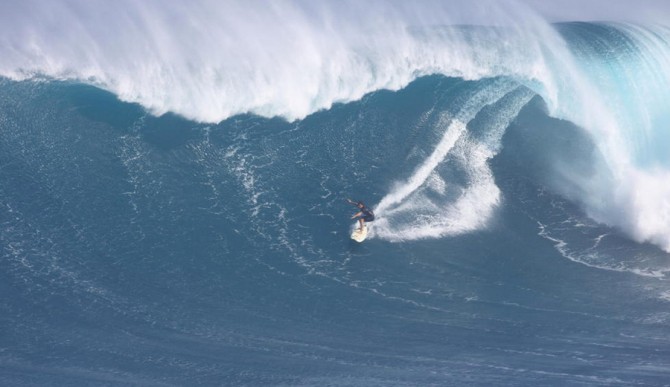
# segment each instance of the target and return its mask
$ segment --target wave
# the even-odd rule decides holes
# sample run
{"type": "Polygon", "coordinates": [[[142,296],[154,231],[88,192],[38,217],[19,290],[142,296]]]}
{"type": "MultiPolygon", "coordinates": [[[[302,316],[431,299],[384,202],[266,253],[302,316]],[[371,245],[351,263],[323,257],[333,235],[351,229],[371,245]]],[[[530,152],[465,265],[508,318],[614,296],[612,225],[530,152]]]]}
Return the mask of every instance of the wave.
{"type": "Polygon", "coordinates": [[[551,54],[542,41],[558,43],[558,36],[551,27],[523,6],[487,0],[466,6],[458,2],[427,1],[414,6],[397,1],[348,2],[321,2],[317,5],[301,1],[280,1],[267,6],[251,2],[245,5],[234,2],[172,2],[168,8],[157,0],[138,4],[129,0],[113,5],[102,2],[54,2],[47,5],[29,2],[3,6],[3,43],[0,74],[15,79],[43,76],[61,79],[75,79],[94,84],[115,93],[123,100],[139,103],[156,113],[174,112],[198,121],[217,122],[236,114],[252,113],[264,116],[282,116],[290,120],[298,119],[338,102],[357,100],[367,93],[381,89],[400,89],[419,76],[436,73],[472,79],[509,74],[531,79],[549,74],[543,66],[544,57],[551,54]],[[465,24],[506,26],[498,29],[443,27],[465,24]],[[491,44],[503,40],[505,45],[491,44]]]}
{"type": "Polygon", "coordinates": [[[670,119],[665,104],[670,84],[666,69],[670,63],[670,32],[663,26],[604,23],[573,23],[552,25],[521,3],[489,1],[472,3],[429,1],[416,5],[397,1],[335,2],[278,1],[271,6],[230,2],[173,2],[166,8],[159,1],[107,3],[103,2],[52,2],[48,4],[29,2],[1,5],[3,43],[0,47],[0,75],[13,79],[74,79],[109,90],[125,101],[136,102],[158,115],[169,111],[200,122],[217,122],[241,113],[297,120],[339,102],[358,100],[366,94],[381,89],[399,90],[419,77],[435,73],[467,80],[506,79],[484,92],[501,98],[509,92],[509,83],[528,91],[508,108],[500,109],[488,131],[492,141],[471,141],[469,123],[496,99],[477,102],[452,116],[436,113],[435,123],[444,133],[412,177],[392,188],[377,207],[382,217],[376,235],[405,240],[410,235],[436,237],[485,227],[501,197],[486,163],[495,155],[506,126],[534,92],[543,98],[551,115],[569,121],[587,130],[601,162],[587,170],[562,170],[560,160],[556,160],[556,190],[581,204],[593,219],[620,228],[637,241],[650,241],[670,252],[670,158],[663,147],[670,139],[667,129],[670,119]],[[426,192],[438,193],[446,183],[436,170],[441,163],[461,157],[460,169],[470,177],[455,200],[427,199],[426,192]],[[408,213],[420,224],[406,222],[408,213]]]}
{"type": "MultiPolygon", "coordinates": [[[[241,114],[217,124],[200,124],[171,113],[157,118],[139,105],[121,102],[112,93],[74,81],[12,81],[0,78],[0,280],[3,323],[1,385],[40,384],[79,385],[120,381],[147,384],[295,385],[300,384],[399,385],[459,384],[467,374],[472,384],[492,385],[504,378],[526,385],[563,384],[567,381],[654,385],[667,380],[667,337],[670,266],[667,253],[589,218],[581,208],[624,210],[633,204],[597,201],[619,185],[615,149],[630,160],[630,168],[644,173],[664,166],[645,141],[633,147],[619,118],[611,116],[622,131],[611,148],[604,131],[550,116],[573,100],[559,94],[553,103],[540,84],[510,74],[483,78],[425,76],[396,91],[379,91],[295,121],[241,114]],[[346,232],[353,208],[341,200],[348,196],[364,200],[378,211],[371,240],[359,245],[346,232]],[[477,361],[449,362],[454,356],[477,361]]],[[[623,27],[595,24],[567,24],[558,27],[576,66],[571,69],[588,80],[589,59],[576,54],[592,52],[590,34],[608,45],[623,27]]],[[[501,27],[417,28],[411,33],[433,39],[456,28],[465,36],[503,36],[501,27]]],[[[635,111],[619,107],[612,113],[633,118],[635,111]]],[[[591,95],[609,83],[590,82],[591,95]]],[[[563,91],[578,87],[557,82],[563,91]]],[[[635,218],[620,216],[620,226],[635,218]]],[[[648,135],[663,135],[653,126],[648,135]]]]}
{"type": "Polygon", "coordinates": [[[416,170],[406,182],[399,184],[379,202],[375,210],[380,216],[372,233],[393,240],[402,240],[455,235],[483,228],[491,218],[499,201],[500,193],[488,164],[489,159],[497,154],[504,131],[534,94],[528,90],[510,82],[499,81],[486,84],[471,95],[469,101],[461,106],[455,117],[443,115],[438,118],[437,128],[446,127],[442,138],[433,151],[416,170]],[[466,179],[461,186],[455,183],[458,194],[456,200],[450,194],[454,189],[447,190],[445,180],[440,174],[439,166],[446,160],[449,154],[452,164],[450,171],[457,169],[462,171],[466,179]],[[477,114],[488,106],[495,106],[496,114],[477,124],[486,128],[486,136],[479,138],[466,128],[467,123],[471,128],[477,114]]]}

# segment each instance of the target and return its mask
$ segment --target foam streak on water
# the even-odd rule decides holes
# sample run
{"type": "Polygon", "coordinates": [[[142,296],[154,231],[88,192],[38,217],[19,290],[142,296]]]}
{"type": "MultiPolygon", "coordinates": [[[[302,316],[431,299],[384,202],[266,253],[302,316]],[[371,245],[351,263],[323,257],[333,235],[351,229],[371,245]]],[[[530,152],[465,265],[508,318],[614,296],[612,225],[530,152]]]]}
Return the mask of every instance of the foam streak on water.
{"type": "Polygon", "coordinates": [[[500,201],[500,194],[487,161],[497,154],[504,131],[534,94],[524,87],[516,89],[511,85],[498,82],[490,89],[484,89],[475,94],[451,122],[445,114],[441,117],[438,126],[446,126],[443,137],[430,155],[416,169],[407,181],[396,185],[380,202],[375,209],[378,219],[372,228],[372,235],[395,241],[439,237],[464,233],[486,227],[500,201]],[[459,187],[460,193],[455,200],[449,200],[445,195],[445,184],[436,168],[449,157],[462,169],[467,181],[459,187]],[[471,135],[462,121],[471,122],[477,114],[491,105],[496,105],[497,114],[483,124],[486,129],[486,136],[480,137],[471,135]]]}

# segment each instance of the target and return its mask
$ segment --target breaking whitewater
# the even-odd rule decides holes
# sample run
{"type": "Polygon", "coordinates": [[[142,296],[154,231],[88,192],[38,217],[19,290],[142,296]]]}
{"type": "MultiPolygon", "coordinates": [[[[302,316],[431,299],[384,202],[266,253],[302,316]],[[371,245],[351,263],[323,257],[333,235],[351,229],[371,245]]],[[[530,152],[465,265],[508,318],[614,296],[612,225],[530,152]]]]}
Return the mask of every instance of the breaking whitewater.
{"type": "Polygon", "coordinates": [[[141,384],[146,385],[220,384],[229,385],[373,385],[515,384],[661,385],[669,378],[670,177],[668,91],[669,29],[655,25],[600,23],[549,24],[521,6],[500,8],[493,19],[482,7],[427,4],[419,8],[381,1],[347,7],[281,2],[260,11],[230,4],[220,8],[178,3],[170,9],[124,2],[120,8],[99,4],[45,5],[33,12],[21,4],[10,9],[16,17],[5,21],[0,56],[0,265],[0,313],[0,381],[9,385],[141,384]],[[353,209],[345,198],[365,201],[377,214],[369,239],[360,245],[349,239],[353,209]],[[175,25],[188,14],[201,22],[175,25]],[[63,20],[73,26],[54,35],[63,20]]]}

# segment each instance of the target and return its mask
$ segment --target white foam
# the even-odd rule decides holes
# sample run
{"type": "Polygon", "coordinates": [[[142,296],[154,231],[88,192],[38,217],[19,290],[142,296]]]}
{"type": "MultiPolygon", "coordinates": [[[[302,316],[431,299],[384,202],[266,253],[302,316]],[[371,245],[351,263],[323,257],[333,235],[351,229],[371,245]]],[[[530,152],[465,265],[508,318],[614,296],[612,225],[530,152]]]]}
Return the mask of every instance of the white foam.
{"type": "Polygon", "coordinates": [[[623,171],[625,177],[619,183],[611,206],[622,210],[612,213],[598,214],[605,222],[618,225],[637,241],[654,243],[670,253],[670,171],[658,169],[647,171],[631,168],[623,171]]]}
{"type": "Polygon", "coordinates": [[[640,276],[659,279],[665,279],[669,270],[657,268],[656,269],[648,268],[631,267],[632,262],[625,262],[621,261],[615,262],[611,262],[611,257],[602,256],[594,251],[604,235],[599,236],[595,239],[595,243],[592,247],[582,251],[572,250],[567,242],[551,234],[547,229],[547,225],[537,222],[539,229],[538,235],[552,242],[555,248],[563,257],[580,264],[591,268],[626,273],[631,273],[640,276]]]}
{"type": "Polygon", "coordinates": [[[377,206],[375,210],[379,213],[385,212],[391,206],[399,203],[410,195],[425,182],[437,166],[454,146],[457,140],[464,134],[466,129],[465,124],[459,121],[454,121],[446,129],[442,138],[428,158],[419,167],[406,183],[401,185],[391,193],[385,196],[377,206]]]}
{"type": "Polygon", "coordinates": [[[17,79],[44,76],[88,82],[112,91],[126,101],[138,102],[157,114],[171,111],[199,121],[217,122],[236,114],[250,112],[265,116],[282,116],[292,120],[330,106],[335,102],[356,100],[372,90],[399,89],[421,75],[439,73],[472,79],[507,74],[531,79],[550,72],[543,69],[542,48],[528,41],[554,33],[542,20],[522,6],[486,0],[472,4],[455,1],[427,1],[412,4],[392,1],[323,1],[317,2],[279,0],[271,3],[220,1],[171,1],[169,7],[156,0],[142,1],[120,0],[113,3],[98,1],[41,2],[28,0],[19,3],[3,2],[0,6],[0,75],[17,79]],[[514,26],[503,30],[444,29],[444,26],[464,24],[514,26]],[[491,41],[505,41],[503,48],[491,41]]]}
{"type": "Polygon", "coordinates": [[[469,121],[486,106],[507,99],[497,105],[498,115],[488,121],[486,135],[479,138],[473,138],[468,132],[465,124],[458,119],[450,120],[448,116],[443,114],[438,124],[447,126],[440,141],[429,156],[416,169],[407,181],[397,184],[380,202],[375,208],[377,219],[371,232],[371,237],[379,237],[393,241],[398,241],[441,237],[447,235],[455,235],[485,228],[492,217],[500,201],[500,193],[487,161],[497,153],[504,130],[533,95],[528,91],[495,84],[474,94],[464,104],[458,116],[469,121]],[[460,188],[461,192],[455,200],[446,196],[446,185],[437,170],[438,166],[446,160],[448,156],[453,156],[454,168],[462,169],[466,177],[467,183],[460,188]],[[425,190],[431,190],[434,195],[427,195],[425,190]]]}

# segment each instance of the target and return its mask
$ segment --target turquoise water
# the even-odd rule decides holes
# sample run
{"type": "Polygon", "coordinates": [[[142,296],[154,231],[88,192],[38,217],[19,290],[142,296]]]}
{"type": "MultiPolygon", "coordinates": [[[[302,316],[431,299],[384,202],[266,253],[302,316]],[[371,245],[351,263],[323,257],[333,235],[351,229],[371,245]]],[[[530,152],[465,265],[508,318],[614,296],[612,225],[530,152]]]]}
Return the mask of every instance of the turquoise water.
{"type": "MultiPolygon", "coordinates": [[[[239,113],[217,123],[201,123],[173,113],[159,115],[81,80],[0,80],[0,340],[0,382],[5,385],[542,385],[662,385],[668,381],[670,287],[667,277],[670,259],[662,240],[642,237],[622,222],[597,222],[592,199],[613,186],[618,173],[608,146],[594,129],[554,114],[551,101],[534,82],[511,75],[468,80],[455,76],[432,75],[419,77],[397,91],[377,90],[349,103],[337,103],[296,120],[239,113]],[[378,215],[368,240],[360,245],[349,239],[354,209],[344,201],[348,197],[366,201],[378,215]]],[[[586,50],[579,40],[587,32],[609,40],[599,25],[569,24],[560,27],[575,51],[586,50]]],[[[639,160],[637,167],[664,164],[650,149],[643,154],[659,163],[639,160]]],[[[652,139],[668,135],[651,125],[652,139]]],[[[613,201],[604,208],[628,212],[613,201]]]]}

